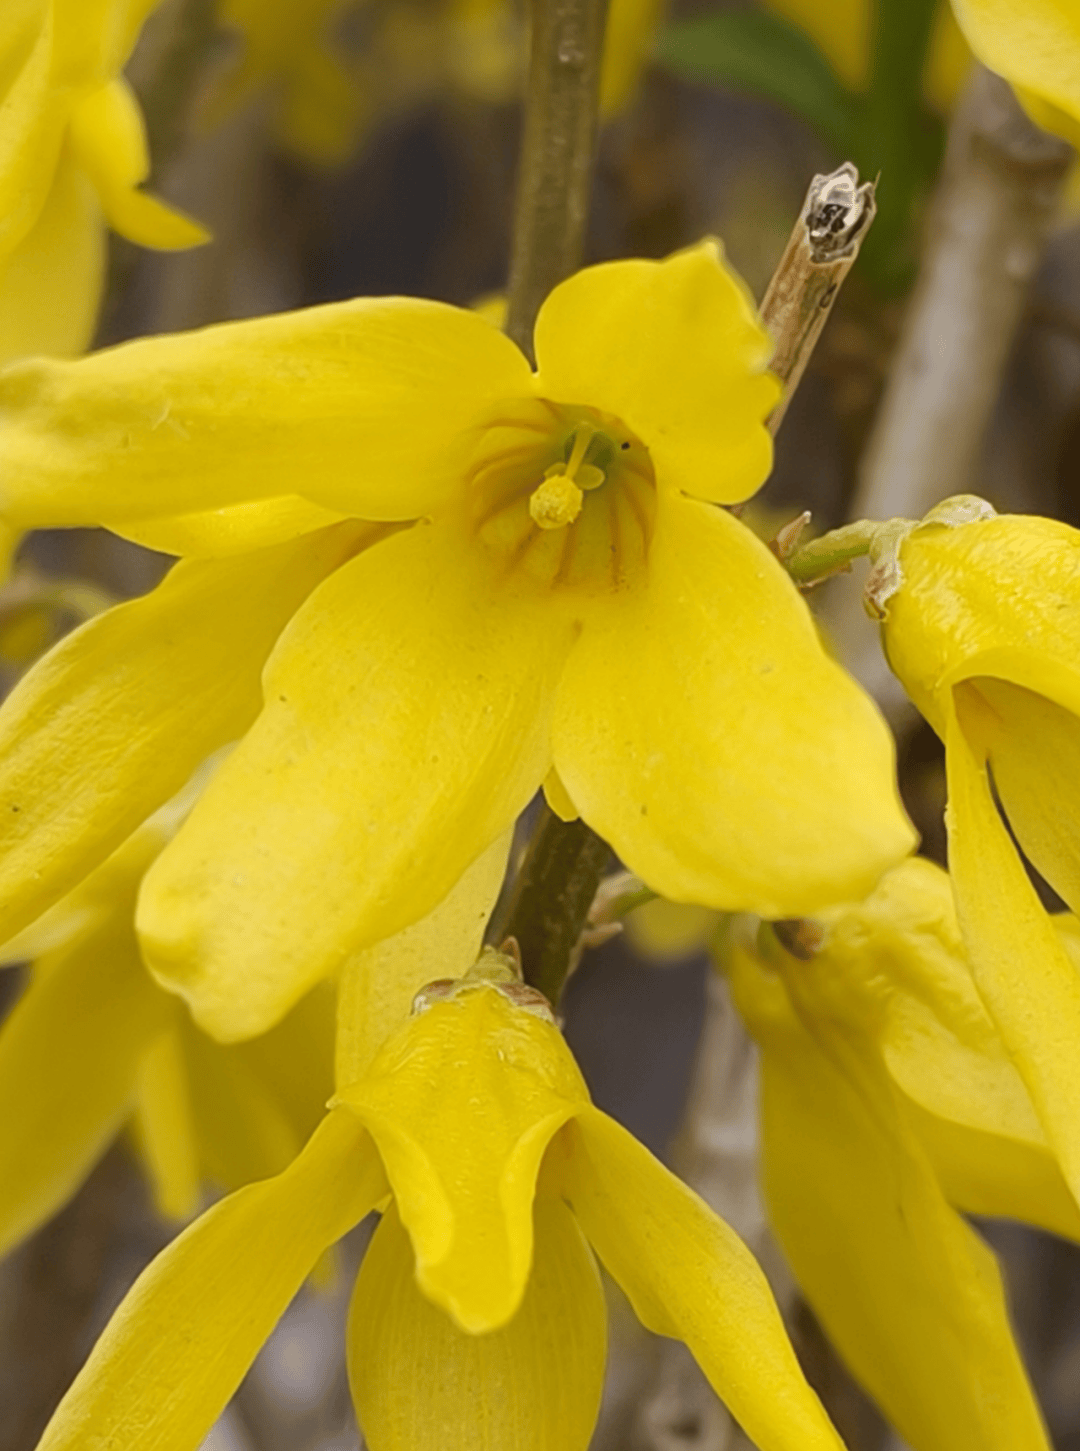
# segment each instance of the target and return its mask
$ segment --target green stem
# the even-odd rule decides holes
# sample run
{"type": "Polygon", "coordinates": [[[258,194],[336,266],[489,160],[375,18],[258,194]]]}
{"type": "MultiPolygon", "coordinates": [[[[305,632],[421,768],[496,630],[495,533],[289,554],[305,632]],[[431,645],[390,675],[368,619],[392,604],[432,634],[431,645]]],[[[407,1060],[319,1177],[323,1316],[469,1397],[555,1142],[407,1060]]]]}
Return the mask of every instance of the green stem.
{"type": "Polygon", "coordinates": [[[610,848],[580,820],[565,823],[544,805],[505,903],[493,918],[487,934],[488,941],[497,945],[512,935],[520,947],[524,981],[544,994],[554,1006],[558,1002],[593,900],[610,858],[610,848]]]}
{"type": "Polygon", "coordinates": [[[782,561],[795,582],[802,585],[814,583],[842,570],[854,559],[868,554],[880,524],[876,521],[860,520],[843,526],[810,541],[782,561]]]}
{"type": "Polygon", "coordinates": [[[510,273],[506,332],[532,360],[532,329],[541,304],[553,287],[580,266],[589,204],[596,137],[601,57],[608,0],[530,0],[530,55],[510,273]]]}

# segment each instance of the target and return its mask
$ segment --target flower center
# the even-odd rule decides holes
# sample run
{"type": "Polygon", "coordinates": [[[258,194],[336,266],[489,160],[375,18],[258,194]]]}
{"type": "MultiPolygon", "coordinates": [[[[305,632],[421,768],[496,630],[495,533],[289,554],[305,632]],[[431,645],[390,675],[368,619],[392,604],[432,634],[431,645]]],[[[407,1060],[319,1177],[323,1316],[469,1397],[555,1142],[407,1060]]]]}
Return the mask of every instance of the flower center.
{"type": "Polygon", "coordinates": [[[555,404],[547,400],[523,400],[504,406],[482,432],[469,471],[470,524],[482,545],[508,568],[543,585],[620,587],[630,582],[645,563],[655,515],[655,479],[648,451],[620,420],[591,409],[555,404]]]}

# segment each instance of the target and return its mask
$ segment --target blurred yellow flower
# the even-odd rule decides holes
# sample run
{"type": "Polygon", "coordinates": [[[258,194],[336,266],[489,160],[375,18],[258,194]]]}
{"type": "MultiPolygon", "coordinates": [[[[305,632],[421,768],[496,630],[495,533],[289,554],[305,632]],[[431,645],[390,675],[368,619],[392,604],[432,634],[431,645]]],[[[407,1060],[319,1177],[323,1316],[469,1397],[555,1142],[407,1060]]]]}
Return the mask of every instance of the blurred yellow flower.
{"type": "Polygon", "coordinates": [[[0,963],[32,962],[30,982],[0,1029],[0,1229],[0,1255],[61,1208],[126,1121],[132,1126],[162,1214],[183,1219],[196,1212],[207,1182],[227,1191],[285,1169],[318,1123],[332,1084],[334,993],[328,985],[309,994],[274,1031],[250,1043],[224,1048],[196,1030],[181,1002],[155,985],[142,964],[134,931],[135,898],[141,877],[191,805],[191,791],[146,823],[124,846],[28,930],[0,949],[0,963]]]}
{"type": "Polygon", "coordinates": [[[1080,1191],[1080,980],[1032,886],[996,802],[1023,852],[1074,912],[1080,903],[1080,532],[1054,520],[995,514],[983,501],[960,498],[940,504],[921,524],[902,526],[886,589],[879,597],[884,646],[892,669],[946,745],[949,858],[959,914],[976,983],[1012,1059],[1018,1067],[1074,1193],[1080,1191]]]}
{"type": "Polygon", "coordinates": [[[1034,121],[1075,145],[1080,144],[1080,7],[1072,0],[952,0],[953,9],[971,49],[983,63],[1011,82],[1034,121]]]}
{"type": "Polygon", "coordinates": [[[724,955],[735,999],[761,1049],[762,1178],[770,1220],[800,1287],[847,1364],[913,1450],[1049,1451],[1049,1442],[1012,1336],[1001,1280],[993,1255],[952,1206],[979,1214],[1009,1215],[1080,1240],[1080,1211],[1068,1191],[1032,1103],[976,991],[963,950],[946,874],[926,861],[911,860],[893,870],[864,904],[824,913],[825,944],[807,960],[791,956],[768,928],[753,943],[734,930],[724,955]]]}
{"type": "Polygon", "coordinates": [[[43,1435],[38,1451],[83,1448],[89,1440],[121,1448],[149,1439],[169,1451],[196,1448],[319,1253],[373,1208],[383,1213],[360,1270],[350,1315],[347,1355],[358,1418],[371,1451],[466,1451],[494,1446],[530,1451],[585,1451],[598,1410],[604,1365],[606,1308],[590,1243],[650,1328],[686,1340],[712,1383],[762,1451],[841,1451],[841,1443],[798,1367],[764,1277],[736,1235],[622,1128],[594,1107],[543,998],[522,985],[509,960],[488,952],[465,978],[434,983],[418,996],[415,1014],[388,1039],[361,1078],[343,1088],[302,1155],[284,1174],[224,1200],[174,1242],[136,1282],[43,1435]]]}
{"type": "Polygon", "coordinates": [[[155,248],[186,248],[208,240],[203,228],[137,188],[150,172],[143,122],[135,97],[120,73],[153,0],[6,0],[0,18],[0,361],[41,352],[64,355],[80,352],[90,341],[103,281],[105,223],[132,241],[155,248]]]}
{"type": "Polygon", "coordinates": [[[660,262],[622,261],[585,269],[553,291],[536,322],[537,370],[480,316],[431,301],[371,299],[128,344],[77,363],[17,364],[2,377],[3,509],[40,524],[100,521],[161,547],[236,556],[183,562],[154,594],[90,623],[32,670],[0,714],[0,892],[9,920],[82,876],[115,833],[130,831],[187,753],[248,732],[144,883],[138,923],[152,967],[217,1037],[259,1032],[349,953],[427,913],[556,768],[555,801],[573,805],[643,878],[667,896],[784,917],[864,893],[913,843],[895,791],[891,738],[872,704],[822,650],[810,614],[776,559],[721,503],[748,497],[767,475],[772,449],[763,421],[778,393],[765,368],[769,343],[745,294],[709,242],[660,262]],[[263,675],[265,707],[248,730],[258,671],[280,633],[263,675]]]}

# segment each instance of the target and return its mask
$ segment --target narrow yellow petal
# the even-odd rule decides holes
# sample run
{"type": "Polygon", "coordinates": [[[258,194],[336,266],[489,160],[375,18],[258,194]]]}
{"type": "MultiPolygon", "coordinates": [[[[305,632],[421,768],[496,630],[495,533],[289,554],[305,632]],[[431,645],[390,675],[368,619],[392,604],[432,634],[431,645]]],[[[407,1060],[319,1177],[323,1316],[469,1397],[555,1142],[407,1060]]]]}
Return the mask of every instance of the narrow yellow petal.
{"type": "Polygon", "coordinates": [[[415,1251],[417,1280],[422,1290],[466,1330],[477,1333],[505,1326],[520,1306],[532,1263],[532,1209],[540,1163],[553,1136],[588,1100],[585,1085],[555,1025],[515,1006],[496,987],[478,986],[432,1006],[406,1023],[384,1046],[365,1078],[341,1091],[337,1099],[357,1114],[376,1142],[415,1251]]]}
{"type": "Polygon", "coordinates": [[[1050,1148],[941,1118],[913,1101],[901,1102],[903,1114],[927,1156],[948,1203],[967,1214],[1014,1219],[1080,1243],[1080,1212],[1050,1148]]]}
{"type": "Polygon", "coordinates": [[[779,383],[764,370],[772,349],[745,286],[723,262],[719,242],[707,241],[660,261],[624,260],[588,267],[557,286],[542,306],[535,328],[539,394],[560,403],[593,405],[620,418],[645,443],[660,481],[670,475],[695,495],[727,503],[744,499],[761,487],[771,468],[772,446],[764,421],[779,397],[779,383]]]}
{"type": "Polygon", "coordinates": [[[542,1195],[535,1204],[536,1263],[519,1310],[506,1327],[483,1335],[468,1335],[417,1290],[413,1274],[411,1245],[393,1205],[383,1218],[365,1255],[350,1309],[347,1350],[351,1388],[367,1446],[380,1451],[585,1451],[598,1413],[604,1368],[607,1314],[595,1263],[570,1213],[560,1202],[542,1195]]]}
{"type": "Polygon", "coordinates": [[[305,1141],[320,1120],[334,1088],[334,1051],[338,995],[332,981],[319,984],[297,1004],[283,1020],[267,1033],[238,1045],[232,1050],[251,1071],[265,1093],[281,1111],[301,1141],[305,1141]]]}
{"type": "Polygon", "coordinates": [[[137,1147],[149,1177],[158,1211],[167,1218],[187,1219],[197,1211],[201,1187],[200,1163],[191,1106],[189,1081],[182,1049],[180,1017],[182,1010],[177,1010],[175,1023],[148,1048],[139,1064],[132,1126],[137,1147]]]}
{"type": "Polygon", "coordinates": [[[351,544],[347,527],[231,562],[181,562],[152,594],[102,614],[68,636],[19,682],[0,714],[0,938],[15,934],[93,868],[147,816],[181,786],[204,756],[243,732],[260,708],[260,670],[280,630],[314,584],[339,562],[351,544]]]}
{"type": "Polygon", "coordinates": [[[770,1221],[804,1294],[852,1373],[876,1400],[907,1443],[931,1451],[978,1446],[981,1451],[1050,1451],[1041,1420],[1011,1333],[1000,1276],[992,1254],[944,1199],[935,1175],[901,1114],[878,1048],[827,964],[792,962],[785,981],[800,1010],[795,1012],[779,978],[736,947],[731,964],[734,998],[761,1046],[762,1179],[770,1221]]]}
{"type": "Polygon", "coordinates": [[[71,1196],[132,1110],[142,1056],[168,1023],[175,1005],[151,983],[138,957],[130,931],[105,922],[70,951],[62,951],[38,971],[0,1030],[0,1227],[0,1255],[56,1212],[71,1196]]]}
{"type": "Polygon", "coordinates": [[[534,391],[528,363],[508,339],[475,314],[437,302],[373,297],[126,343],[77,361],[13,364],[0,379],[0,514],[28,526],[131,523],[296,494],[346,514],[378,521],[417,518],[456,493],[475,442],[474,429],[495,403],[534,391]]]}
{"type": "Polygon", "coordinates": [[[726,512],[674,494],[661,498],[649,559],[647,590],[618,598],[609,612],[589,619],[560,682],[553,728],[554,765],[583,818],[615,847],[630,868],[666,897],[773,917],[809,915],[827,903],[858,899],[915,843],[896,794],[892,738],[872,702],[822,649],[809,612],[780,566],[749,530],[726,512]]]}
{"type": "Polygon", "coordinates": [[[42,1436],[37,1451],[87,1451],[88,1446],[138,1447],[140,1451],[195,1451],[321,1253],[372,1209],[387,1189],[367,1136],[346,1113],[326,1119],[298,1159],[280,1177],[247,1187],[215,1206],[168,1246],[142,1274],[121,1304],[42,1436]]]}
{"type": "MultiPolygon", "coordinates": [[[[341,521],[344,516],[293,495],[236,505],[226,508],[130,524],[116,524],[112,526],[114,532],[160,552],[190,557],[223,558],[282,543],[341,521]]],[[[379,526],[371,526],[373,539],[379,526]]]]}
{"type": "Polygon", "coordinates": [[[54,22],[51,13],[35,6],[32,13],[25,7],[12,7],[4,23],[5,53],[0,54],[3,118],[0,128],[0,258],[10,253],[30,231],[45,206],[63,143],[68,107],[67,97],[54,85],[54,22]]]}
{"type": "Polygon", "coordinates": [[[82,98],[72,111],[69,123],[69,145],[95,186],[106,220],[115,231],[141,245],[163,249],[181,249],[205,243],[210,237],[205,228],[164,203],[135,189],[149,174],[149,159],[143,117],[132,89],[123,78],[115,78],[82,98]]]}
{"type": "Polygon", "coordinates": [[[462,978],[479,956],[483,934],[505,875],[511,833],[507,831],[477,858],[435,910],[411,926],[348,959],[339,978],[335,1079],[340,1089],[355,1083],[367,1070],[386,1038],[407,1019],[415,993],[435,978],[462,978]]]}
{"type": "Polygon", "coordinates": [[[609,7],[604,39],[601,76],[600,106],[601,116],[613,116],[631,103],[649,56],[655,36],[666,7],[666,0],[613,0],[609,7]]]}
{"type": "Polygon", "coordinates": [[[13,250],[0,257],[0,366],[16,358],[42,353],[65,357],[82,352],[89,344],[96,321],[104,275],[105,234],[97,195],[67,150],[61,156],[50,192],[34,225],[13,250]]]}
{"type": "Polygon", "coordinates": [[[992,799],[983,751],[968,739],[968,727],[980,734],[983,709],[977,696],[966,696],[961,685],[947,708],[946,751],[948,790],[949,855],[959,919],[969,951],[973,977],[1005,1045],[1025,1083],[1045,1131],[1075,1196],[1080,1193],[1080,975],[1065,951],[1026,874],[992,799]]]}
{"type": "Polygon", "coordinates": [[[348,954],[399,930],[429,912],[526,804],[550,766],[548,724],[556,677],[572,638],[570,623],[503,594],[451,528],[420,525],[380,543],[329,578],[294,619],[265,669],[265,710],[146,879],[138,919],[149,963],[165,984],[187,997],[197,1021],[217,1038],[234,1039],[263,1031],[316,980],[337,970],[348,954]],[[289,851],[266,852],[265,842],[289,841],[289,851]]]}
{"type": "Polygon", "coordinates": [[[803,1378],[763,1272],[735,1232],[619,1125],[591,1107],[566,1128],[567,1195],[586,1236],[609,1272],[626,1292],[640,1320],[655,1332],[684,1340],[718,1393],[760,1451],[842,1451],[842,1444],[815,1395],[803,1378]]]}

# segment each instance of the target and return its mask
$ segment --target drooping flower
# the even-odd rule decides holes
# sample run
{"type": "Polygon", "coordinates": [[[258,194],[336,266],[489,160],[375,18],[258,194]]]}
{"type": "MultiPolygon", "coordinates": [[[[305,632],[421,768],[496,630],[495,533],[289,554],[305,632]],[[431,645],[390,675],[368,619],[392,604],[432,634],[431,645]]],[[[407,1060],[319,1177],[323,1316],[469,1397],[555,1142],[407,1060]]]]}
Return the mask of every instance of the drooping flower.
{"type": "Polygon", "coordinates": [[[343,1088],[304,1152],[285,1173],[221,1202],[173,1243],[137,1281],[44,1433],[39,1451],[84,1447],[90,1438],[123,1451],[151,1441],[164,1451],[195,1448],[322,1249],[376,1206],[383,1214],[360,1271],[350,1313],[347,1355],[359,1420],[371,1451],[466,1451],[511,1446],[523,1451],[584,1451],[599,1407],[605,1344],[605,1305],[590,1243],[652,1330],[685,1339],[713,1384],[762,1451],[840,1451],[841,1443],[798,1368],[764,1277],[737,1236],[623,1129],[595,1109],[544,1000],[521,983],[508,959],[488,953],[464,979],[437,981],[419,996],[415,1014],[386,1041],[359,1080],[343,1088]]]}
{"type": "Polygon", "coordinates": [[[883,619],[883,643],[891,667],[946,746],[949,860],[960,922],[978,989],[1027,1088],[1075,1195],[1080,1189],[1080,983],[1026,872],[997,804],[1026,856],[1075,913],[1080,899],[1080,533],[1057,520],[998,515],[981,500],[962,497],[941,503],[920,525],[900,524],[892,551],[879,561],[871,594],[883,619]]]}
{"type": "Polygon", "coordinates": [[[783,917],[863,894],[913,843],[895,792],[891,738],[872,704],[822,650],[810,614],[775,558],[721,503],[747,497],[768,473],[771,443],[762,422],[778,394],[764,367],[769,343],[713,243],[659,261],[623,261],[585,269],[553,291],[536,322],[537,372],[509,340],[473,313],[433,302],[376,298],[127,344],[76,363],[17,364],[0,379],[1,507],[39,524],[100,521],[166,549],[234,557],[184,561],[153,594],[93,621],[32,670],[0,714],[0,892],[9,921],[79,875],[134,826],[190,752],[248,732],[145,881],[138,922],[152,967],[216,1036],[259,1032],[349,953],[428,912],[547,779],[645,880],[669,896],[783,917]],[[263,712],[249,730],[256,676],[266,656],[263,712]]]}
{"type": "Polygon", "coordinates": [[[0,963],[30,962],[30,982],[0,1028],[0,1248],[2,1255],[64,1205],[124,1124],[131,1127],[159,1209],[167,1217],[188,1218],[197,1211],[206,1184],[228,1191],[281,1171],[292,1161],[319,1121],[332,1084],[334,993],[329,983],[311,992],[269,1035],[226,1048],[198,1032],[180,1000],[157,986],[142,964],[134,929],[135,898],[141,877],[192,804],[197,786],[149,820],[109,859],[26,931],[0,949],[0,963]]]}
{"type": "Polygon", "coordinates": [[[103,281],[105,224],[141,245],[166,249],[191,247],[208,239],[203,228],[138,188],[150,172],[144,127],[138,104],[121,71],[154,0],[27,0],[5,6],[0,21],[0,362],[41,352],[63,355],[80,352],[90,341],[103,281]]]}
{"type": "Polygon", "coordinates": [[[989,1451],[1047,1451],[1049,1442],[1011,1332],[1000,1275],[993,1255],[956,1210],[1015,1217],[1079,1240],[1080,1216],[1029,1096],[978,994],[963,949],[946,874],[926,861],[910,860],[893,870],[864,904],[823,913],[824,941],[818,950],[793,957],[767,928],[755,941],[736,929],[722,951],[735,1000],[761,1049],[762,1180],[769,1218],[803,1292],[844,1360],[914,1451],[944,1451],[976,1445],[989,1451]]]}

